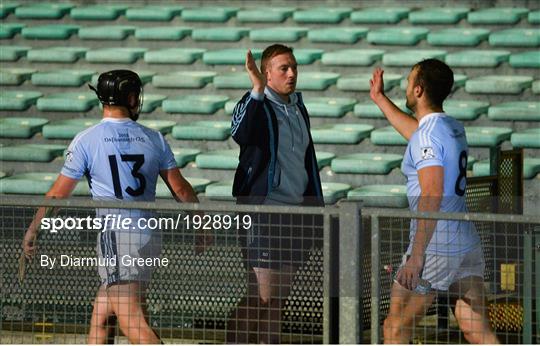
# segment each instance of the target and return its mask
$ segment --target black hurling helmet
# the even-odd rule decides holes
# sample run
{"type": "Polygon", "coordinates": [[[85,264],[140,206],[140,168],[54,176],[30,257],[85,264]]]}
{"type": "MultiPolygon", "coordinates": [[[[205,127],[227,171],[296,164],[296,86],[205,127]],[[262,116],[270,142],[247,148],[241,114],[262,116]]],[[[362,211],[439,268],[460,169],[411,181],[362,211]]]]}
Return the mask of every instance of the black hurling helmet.
{"type": "Polygon", "coordinates": [[[142,83],[137,73],[129,70],[113,70],[101,74],[98,79],[97,85],[97,89],[89,84],[89,88],[93,90],[97,94],[98,98],[103,105],[109,105],[122,106],[127,108],[132,120],[136,121],[142,108],[143,100],[143,96],[142,83]],[[138,94],[139,99],[137,112],[133,113],[130,107],[128,98],[131,93],[138,94]]]}

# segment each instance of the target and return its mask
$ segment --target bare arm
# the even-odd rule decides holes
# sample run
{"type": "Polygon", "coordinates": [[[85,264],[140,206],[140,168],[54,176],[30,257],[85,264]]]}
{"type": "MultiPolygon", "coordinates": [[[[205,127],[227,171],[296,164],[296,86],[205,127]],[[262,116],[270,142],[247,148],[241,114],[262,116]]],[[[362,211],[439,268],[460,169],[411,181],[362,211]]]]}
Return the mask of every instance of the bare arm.
{"type": "Polygon", "coordinates": [[[417,128],[418,124],[417,120],[402,111],[384,94],[384,86],[383,77],[384,71],[380,68],[376,68],[373,73],[373,77],[370,81],[370,97],[381,110],[394,128],[404,137],[408,140],[417,128]]]}
{"type": "MultiPolygon", "coordinates": [[[[37,211],[32,222],[26,232],[22,245],[25,256],[29,259],[33,256],[35,249],[34,242],[38,234],[40,228],[41,220],[48,214],[54,213],[55,211],[53,207],[40,207],[37,211]]],[[[55,198],[60,199],[69,197],[76,186],[79,180],[69,178],[61,174],[60,174],[51,188],[44,197],[53,199],[55,198]]]]}
{"type": "MultiPolygon", "coordinates": [[[[398,280],[405,288],[414,289],[418,283],[419,274],[424,264],[424,258],[425,250],[431,239],[438,220],[430,219],[418,219],[417,228],[414,239],[412,249],[411,256],[403,269],[398,275],[398,280]]],[[[418,177],[421,189],[421,194],[418,204],[418,212],[436,212],[440,210],[440,206],[443,194],[443,187],[444,171],[442,166],[430,166],[418,170],[418,177]]]]}
{"type": "Polygon", "coordinates": [[[172,194],[175,199],[180,202],[197,203],[199,202],[195,192],[190,184],[181,174],[179,168],[172,168],[174,169],[164,170],[160,171],[160,175],[168,187],[172,194]]]}

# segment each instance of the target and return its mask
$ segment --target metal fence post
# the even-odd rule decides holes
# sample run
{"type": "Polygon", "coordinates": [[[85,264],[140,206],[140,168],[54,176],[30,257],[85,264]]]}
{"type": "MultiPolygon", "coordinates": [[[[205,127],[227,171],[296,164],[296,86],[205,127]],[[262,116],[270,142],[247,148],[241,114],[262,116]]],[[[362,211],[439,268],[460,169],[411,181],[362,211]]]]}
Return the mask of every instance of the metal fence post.
{"type": "Polygon", "coordinates": [[[339,273],[338,269],[339,263],[339,228],[338,219],[329,214],[324,214],[324,221],[323,246],[323,336],[323,344],[335,344],[339,343],[339,302],[339,273]]]}
{"type": "Polygon", "coordinates": [[[380,340],[380,328],[379,324],[380,318],[380,312],[379,308],[380,302],[380,245],[379,222],[379,217],[376,215],[372,215],[371,218],[371,303],[371,344],[378,344],[380,340]]]}
{"type": "Polygon", "coordinates": [[[533,260],[533,242],[532,240],[533,236],[529,230],[526,230],[523,235],[524,267],[523,292],[523,303],[524,313],[522,342],[525,344],[532,344],[532,292],[533,260]]]}
{"type": "Polygon", "coordinates": [[[339,251],[339,340],[340,344],[358,344],[362,342],[363,326],[361,296],[361,260],[362,256],[361,229],[360,204],[351,202],[346,202],[340,205],[340,217],[339,224],[340,228],[339,251]]]}
{"type": "Polygon", "coordinates": [[[540,262],[539,264],[540,258],[540,227],[535,227],[533,240],[534,244],[534,256],[533,261],[535,268],[535,289],[534,287],[536,306],[535,305],[536,312],[536,344],[540,344],[540,262]]]}

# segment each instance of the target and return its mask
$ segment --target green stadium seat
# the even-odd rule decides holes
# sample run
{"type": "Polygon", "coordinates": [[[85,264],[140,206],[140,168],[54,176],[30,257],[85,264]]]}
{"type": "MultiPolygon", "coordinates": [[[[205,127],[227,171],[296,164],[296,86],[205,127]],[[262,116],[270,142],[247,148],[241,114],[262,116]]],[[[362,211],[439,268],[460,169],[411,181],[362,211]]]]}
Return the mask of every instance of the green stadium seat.
{"type": "Polygon", "coordinates": [[[71,18],[77,20],[92,20],[96,21],[115,20],[121,15],[125,14],[128,7],[127,5],[119,4],[109,5],[108,3],[103,5],[96,5],[77,7],[71,9],[70,14],[71,18]]]}
{"type": "MultiPolygon", "coordinates": [[[[134,70],[139,76],[140,79],[143,84],[145,84],[151,81],[152,81],[153,76],[157,73],[153,71],[143,70],[134,70]]],[[[91,83],[93,85],[97,85],[99,77],[99,74],[95,74],[92,78],[91,83]]]]}
{"type": "Polygon", "coordinates": [[[99,123],[101,119],[89,118],[79,118],[73,119],[60,120],[52,122],[46,125],[42,128],[43,137],[49,139],[72,139],[80,132],[86,129],[99,123]]]}
{"type": "Polygon", "coordinates": [[[48,119],[35,117],[11,117],[7,118],[0,118],[0,138],[30,138],[36,133],[40,132],[43,126],[49,122],[48,119]]]}
{"type": "Polygon", "coordinates": [[[279,27],[275,27],[259,29],[255,29],[250,31],[249,36],[250,40],[257,42],[295,42],[299,40],[303,37],[307,35],[308,29],[301,27],[285,27],[281,26],[279,27]]]}
{"type": "Polygon", "coordinates": [[[447,54],[445,61],[449,66],[456,67],[496,67],[502,62],[508,61],[510,55],[510,51],[504,50],[467,50],[458,52],[447,54]]]}
{"type": "Polygon", "coordinates": [[[470,10],[469,8],[451,7],[434,7],[430,8],[426,8],[421,10],[410,12],[408,18],[410,23],[415,24],[454,24],[458,23],[461,19],[465,18],[470,10]]]}
{"type": "Polygon", "coordinates": [[[174,126],[172,130],[172,137],[176,139],[185,140],[196,140],[219,141],[225,140],[230,136],[231,130],[231,125],[229,121],[197,121],[185,124],[184,123],[174,126]]]}
{"type": "Polygon", "coordinates": [[[154,87],[161,88],[203,88],[206,84],[211,83],[213,79],[216,75],[216,73],[212,71],[181,71],[162,75],[156,75],[153,79],[152,83],[154,87]]]}
{"type": "Polygon", "coordinates": [[[477,119],[481,114],[486,114],[489,106],[489,102],[469,100],[458,100],[450,99],[445,101],[443,107],[445,112],[451,116],[459,120],[466,121],[471,121],[477,119]]]}
{"type": "Polygon", "coordinates": [[[394,146],[395,145],[407,145],[408,141],[391,126],[387,126],[385,127],[379,128],[371,132],[371,136],[370,138],[372,143],[376,145],[394,146]]]}
{"type": "Polygon", "coordinates": [[[356,144],[360,142],[365,138],[369,137],[370,132],[375,128],[371,125],[359,124],[351,124],[341,123],[339,124],[328,124],[316,126],[311,128],[311,133],[314,143],[319,144],[356,144]]]}
{"type": "Polygon", "coordinates": [[[524,28],[516,28],[512,29],[508,29],[495,32],[491,33],[489,37],[489,44],[493,46],[516,47],[536,47],[540,46],[540,29],[524,28]]]}
{"type": "Polygon", "coordinates": [[[105,48],[88,51],[86,54],[86,60],[93,63],[124,63],[129,64],[133,63],[140,58],[142,58],[147,50],[146,48],[139,48],[121,47],[116,48],[105,48]]]}
{"type": "Polygon", "coordinates": [[[533,11],[529,12],[528,17],[528,22],[531,24],[540,24],[540,10],[535,10],[537,11],[533,11]]]}
{"type": "MultiPolygon", "coordinates": [[[[246,60],[247,48],[230,48],[226,49],[212,51],[208,51],[203,54],[203,63],[211,65],[244,65],[246,60]]],[[[252,54],[254,59],[256,60],[260,58],[262,54],[262,49],[251,49],[252,54]]]]}
{"type": "Polygon", "coordinates": [[[433,59],[444,60],[447,53],[445,50],[413,49],[409,49],[405,50],[396,51],[384,54],[382,61],[385,66],[398,66],[409,67],[424,59],[433,58],[433,59]]]}
{"type": "MultiPolygon", "coordinates": [[[[467,76],[463,74],[459,74],[455,73],[454,75],[454,79],[453,90],[455,90],[461,87],[464,87],[468,78],[467,76]]],[[[400,83],[400,87],[404,92],[407,88],[408,82],[407,78],[403,78],[400,83]]]]}
{"type": "Polygon", "coordinates": [[[48,95],[37,100],[37,108],[41,111],[51,111],[74,112],[86,112],[99,104],[99,101],[94,93],[88,92],[72,92],[68,93],[59,93],[48,95]]]}
{"type": "Polygon", "coordinates": [[[57,172],[55,173],[20,173],[0,180],[0,192],[4,194],[21,194],[44,195],[48,192],[57,178],[58,174],[57,172]]]}
{"type": "Polygon", "coordinates": [[[148,5],[150,6],[129,8],[126,13],[126,17],[128,20],[145,21],[171,21],[175,16],[179,16],[183,10],[183,6],[174,6],[152,5],[148,5]]]}
{"type": "Polygon", "coordinates": [[[321,58],[324,53],[324,50],[320,49],[309,49],[299,48],[301,49],[296,49],[294,50],[294,54],[296,61],[299,65],[304,65],[311,64],[317,60],[321,58]]]}
{"type": "Polygon", "coordinates": [[[495,8],[482,9],[467,13],[467,21],[472,24],[494,24],[498,25],[509,24],[515,24],[521,20],[521,18],[526,16],[529,10],[525,8],[515,7],[501,7],[495,8]]]}
{"type": "Polygon", "coordinates": [[[41,2],[18,7],[15,10],[15,14],[17,18],[24,19],[59,19],[66,15],[74,5],[67,3],[51,3],[41,2]]]}
{"type": "Polygon", "coordinates": [[[536,51],[530,51],[512,54],[509,59],[509,63],[512,67],[517,68],[540,68],[540,51],[538,50],[536,51]]]}
{"type": "Polygon", "coordinates": [[[516,132],[511,135],[511,142],[514,148],[515,147],[531,148],[540,149],[540,128],[530,128],[520,132],[516,132]]]}
{"type": "Polygon", "coordinates": [[[298,75],[297,88],[301,90],[316,90],[320,91],[325,90],[330,86],[336,83],[340,75],[336,73],[328,72],[304,72],[298,75]]]}
{"type": "Polygon", "coordinates": [[[294,12],[293,17],[294,20],[299,23],[316,23],[335,24],[339,23],[344,19],[348,17],[352,11],[352,8],[346,7],[339,7],[335,8],[329,7],[318,7],[320,8],[315,8],[303,10],[298,10],[294,12]]]}
{"type": "Polygon", "coordinates": [[[406,45],[411,46],[415,45],[422,40],[426,38],[429,31],[427,28],[417,27],[388,27],[386,28],[375,29],[370,31],[367,36],[367,41],[373,44],[390,45],[406,45]]]}
{"type": "Polygon", "coordinates": [[[35,26],[30,27],[26,27],[22,29],[22,36],[26,39],[34,39],[57,40],[66,40],[68,39],[79,30],[79,26],[70,24],[51,24],[47,25],[35,26]]]}
{"type": "MultiPolygon", "coordinates": [[[[379,118],[384,119],[385,117],[381,110],[373,102],[369,101],[370,102],[365,102],[359,103],[354,106],[353,113],[356,116],[362,118],[379,118]]],[[[406,102],[405,100],[393,100],[397,107],[404,111],[408,111],[405,106],[406,102]]]]}
{"type": "Polygon", "coordinates": [[[211,200],[226,201],[233,201],[236,199],[232,196],[232,192],[233,180],[225,180],[227,181],[222,181],[210,184],[206,187],[205,194],[206,197],[211,200]]]}
{"type": "MultiPolygon", "coordinates": [[[[337,89],[345,91],[370,91],[370,81],[372,77],[372,73],[366,73],[362,74],[351,75],[339,78],[337,85],[337,89]]],[[[387,91],[391,90],[393,87],[399,85],[401,80],[403,77],[398,74],[384,73],[384,90],[387,91]]]]}
{"type": "Polygon", "coordinates": [[[336,66],[370,66],[375,62],[381,59],[385,51],[378,49],[346,49],[330,52],[325,52],[322,57],[321,61],[323,65],[336,66]]]}
{"type": "Polygon", "coordinates": [[[511,76],[490,75],[488,76],[483,76],[467,80],[465,87],[465,90],[469,93],[503,94],[520,94],[525,89],[530,87],[532,83],[532,77],[511,75],[511,76]]]}
{"type": "Polygon", "coordinates": [[[495,147],[507,140],[509,140],[512,132],[512,129],[504,127],[493,127],[471,126],[465,127],[467,139],[469,146],[474,147],[495,147]]]}
{"type": "Polygon", "coordinates": [[[367,174],[389,174],[393,168],[399,167],[403,157],[401,155],[382,153],[357,153],[353,154],[343,155],[336,158],[332,161],[331,166],[332,171],[338,173],[367,174]]]}
{"type": "Polygon", "coordinates": [[[492,120],[517,121],[521,121],[534,122],[540,121],[540,102],[526,101],[514,101],[512,102],[508,102],[502,103],[489,107],[488,114],[488,118],[492,120]]]}
{"type": "Polygon", "coordinates": [[[246,72],[231,72],[233,73],[228,73],[214,77],[213,82],[215,88],[220,89],[251,89],[252,84],[246,72]]]}
{"type": "Polygon", "coordinates": [[[222,150],[212,151],[204,153],[197,155],[196,160],[196,164],[198,168],[213,169],[235,170],[238,166],[238,162],[239,149],[229,149],[227,150],[222,150]]]}
{"type": "Polygon", "coordinates": [[[317,152],[316,153],[317,163],[319,170],[323,168],[324,166],[328,166],[330,165],[332,160],[337,156],[331,152],[327,152],[319,151],[317,152]]]}
{"type": "Polygon", "coordinates": [[[315,98],[308,98],[304,100],[304,102],[310,116],[313,117],[332,117],[336,118],[343,117],[347,112],[351,111],[356,103],[356,100],[352,98],[343,98],[321,97],[315,98]]]}
{"type": "Polygon", "coordinates": [[[27,109],[31,106],[35,104],[39,98],[43,96],[42,93],[34,91],[18,90],[11,90],[7,91],[3,91],[0,94],[0,110],[4,110],[23,111],[27,109]]]}
{"type": "Polygon", "coordinates": [[[143,99],[143,106],[141,112],[144,113],[150,113],[154,111],[157,108],[161,106],[163,99],[164,101],[167,97],[168,96],[157,94],[144,94],[143,99]]]}
{"type": "Polygon", "coordinates": [[[135,32],[135,37],[139,40],[148,40],[155,41],[153,40],[164,41],[178,41],[190,35],[193,29],[189,27],[177,26],[161,26],[159,27],[147,27],[137,28],[135,32]]]}
{"type": "Polygon", "coordinates": [[[361,10],[352,12],[350,16],[351,23],[362,24],[393,24],[397,23],[403,19],[408,17],[410,10],[409,8],[401,7],[381,7],[377,8],[368,8],[361,10]]]}
{"type": "Polygon", "coordinates": [[[146,63],[153,64],[191,64],[203,56],[203,54],[207,49],[193,48],[169,48],[160,50],[146,52],[144,55],[144,59],[146,63]]]}
{"type": "Polygon", "coordinates": [[[76,61],[81,58],[84,58],[88,48],[82,47],[49,47],[51,48],[35,49],[29,50],[27,54],[27,59],[32,62],[43,62],[66,63],[72,63],[76,61]]]}
{"type": "Polygon", "coordinates": [[[475,46],[488,39],[491,30],[480,28],[450,28],[431,32],[427,36],[428,43],[433,46],[475,46]]]}
{"type": "Polygon", "coordinates": [[[19,58],[23,57],[27,55],[27,52],[31,50],[31,47],[25,46],[2,46],[2,49],[0,49],[0,61],[11,61],[11,62],[19,60],[19,58]]]}
{"type": "Polygon", "coordinates": [[[336,183],[324,182],[320,185],[322,185],[322,191],[324,199],[325,204],[335,204],[339,200],[347,196],[347,192],[351,189],[350,185],[342,183],[336,183]]]}
{"type": "Polygon", "coordinates": [[[186,95],[175,98],[170,98],[162,102],[162,106],[163,110],[168,113],[183,113],[206,114],[212,114],[222,108],[229,98],[223,95],[186,95]]]}
{"type": "Polygon", "coordinates": [[[368,29],[364,27],[337,27],[335,28],[331,28],[313,29],[308,32],[308,37],[309,41],[319,43],[332,43],[353,44],[362,38],[366,37],[368,29]]]}
{"type": "Polygon", "coordinates": [[[0,39],[9,39],[13,38],[16,34],[20,33],[22,30],[26,25],[27,24],[17,23],[1,23],[0,26],[0,39]]]}
{"type": "Polygon", "coordinates": [[[38,72],[33,74],[31,80],[33,85],[42,86],[76,87],[80,86],[86,83],[91,81],[92,76],[96,74],[96,72],[91,70],[76,70],[61,69],[45,72],[38,72]]]}
{"type": "Polygon", "coordinates": [[[190,162],[194,162],[196,158],[196,156],[200,154],[201,150],[200,149],[190,148],[180,148],[172,147],[171,150],[174,156],[177,166],[177,167],[181,168],[185,166],[190,162]]]}
{"type": "Polygon", "coordinates": [[[209,7],[189,8],[185,9],[182,13],[182,19],[187,22],[226,22],[237,13],[239,9],[235,7],[209,7]]]}
{"type": "Polygon", "coordinates": [[[1,3],[0,4],[0,18],[2,19],[6,17],[10,14],[14,13],[15,9],[20,5],[17,3],[11,3],[3,2],[1,3]]]}
{"type": "Polygon", "coordinates": [[[211,28],[199,28],[193,29],[191,36],[194,41],[213,41],[234,42],[238,41],[249,34],[249,28],[239,27],[213,27],[211,28]]]}
{"type": "Polygon", "coordinates": [[[7,176],[8,175],[4,172],[1,172],[0,170],[0,179],[1,179],[7,176]]]}
{"type": "Polygon", "coordinates": [[[540,159],[538,158],[530,158],[526,157],[524,158],[523,169],[523,175],[524,179],[531,179],[536,177],[539,172],[540,174],[540,159]]]}
{"type": "MultiPolygon", "coordinates": [[[[201,193],[205,191],[206,186],[212,182],[210,180],[201,178],[185,177],[185,178],[190,184],[193,188],[196,193],[201,193]]],[[[173,197],[169,189],[162,179],[159,179],[156,185],[156,197],[159,198],[173,198],[173,197]]]]}
{"type": "Polygon", "coordinates": [[[165,135],[171,132],[173,127],[176,125],[176,122],[168,120],[160,120],[146,119],[145,119],[137,121],[144,126],[159,132],[165,135]]]}
{"type": "Polygon", "coordinates": [[[120,41],[126,39],[129,35],[133,35],[136,29],[134,26],[120,25],[110,25],[108,26],[104,26],[84,27],[80,29],[78,35],[80,39],[85,40],[105,40],[120,41]]]}
{"type": "Polygon", "coordinates": [[[467,161],[467,170],[472,170],[474,165],[477,161],[475,158],[469,155],[467,161]]]}
{"type": "Polygon", "coordinates": [[[238,11],[236,17],[239,22],[268,23],[280,23],[284,21],[291,16],[296,9],[293,7],[257,7],[238,11]]]}
{"type": "Polygon", "coordinates": [[[37,72],[35,69],[25,68],[4,68],[0,70],[0,85],[19,85],[30,79],[33,73],[37,72]]]}
{"type": "Polygon", "coordinates": [[[238,100],[230,100],[232,101],[227,101],[224,108],[225,114],[230,115],[232,115],[235,107],[238,102],[238,100]]]}
{"type": "Polygon", "coordinates": [[[540,93],[540,80],[537,80],[532,83],[532,87],[531,88],[533,93],[536,94],[540,93]]]}
{"type": "Polygon", "coordinates": [[[362,201],[364,207],[389,208],[408,208],[407,189],[405,185],[366,185],[361,187],[350,190],[347,195],[347,200],[358,201],[362,201]]]}
{"type": "Polygon", "coordinates": [[[67,146],[66,145],[52,144],[21,144],[19,145],[13,145],[0,147],[0,161],[5,161],[39,162],[49,162],[62,155],[67,146]]]}

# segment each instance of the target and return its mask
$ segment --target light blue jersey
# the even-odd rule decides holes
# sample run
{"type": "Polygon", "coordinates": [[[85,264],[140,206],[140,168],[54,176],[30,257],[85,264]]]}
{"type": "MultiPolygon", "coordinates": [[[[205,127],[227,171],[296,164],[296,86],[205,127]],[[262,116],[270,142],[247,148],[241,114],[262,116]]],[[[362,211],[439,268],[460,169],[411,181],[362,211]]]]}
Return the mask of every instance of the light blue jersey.
{"type": "MultiPolygon", "coordinates": [[[[433,166],[442,166],[444,170],[444,190],[440,208],[441,212],[467,212],[465,200],[466,178],[468,147],[464,128],[461,123],[443,113],[433,113],[427,115],[420,120],[418,129],[414,132],[409,141],[402,164],[402,170],[407,179],[407,193],[411,210],[416,212],[421,191],[417,171],[423,168],[433,166]]],[[[480,239],[472,222],[452,221],[439,220],[431,240],[426,249],[426,254],[432,254],[449,255],[466,253],[480,245],[480,239]]],[[[417,225],[416,220],[412,220],[410,231],[410,243],[408,253],[411,251],[417,225]]]]}
{"type": "Polygon", "coordinates": [[[86,175],[93,198],[103,200],[142,201],[154,201],[157,179],[161,170],[168,170],[176,167],[174,156],[168,144],[161,133],[145,127],[130,119],[122,119],[104,118],[100,123],[78,134],[71,143],[66,153],[65,161],[61,174],[72,179],[79,179],[86,175]]]}

